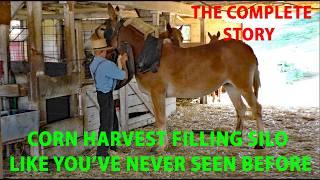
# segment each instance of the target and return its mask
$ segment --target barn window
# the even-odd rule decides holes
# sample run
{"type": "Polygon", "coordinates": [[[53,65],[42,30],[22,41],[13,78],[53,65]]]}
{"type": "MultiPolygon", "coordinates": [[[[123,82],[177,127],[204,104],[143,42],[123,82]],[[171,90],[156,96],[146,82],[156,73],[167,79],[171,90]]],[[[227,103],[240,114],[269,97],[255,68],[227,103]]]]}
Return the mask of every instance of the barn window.
{"type": "Polygon", "coordinates": [[[27,46],[27,35],[28,37],[27,29],[24,24],[25,24],[25,22],[17,20],[12,20],[10,26],[9,35],[9,39],[10,43],[9,45],[10,57],[11,61],[27,61],[27,50],[26,52],[27,46]]]}
{"type": "Polygon", "coordinates": [[[47,19],[42,21],[42,29],[43,47],[44,61],[47,62],[64,62],[65,60],[64,47],[64,31],[63,24],[61,20],[51,19],[47,19]]]}
{"type": "MultiPolygon", "coordinates": [[[[191,26],[189,25],[183,25],[182,30],[181,29],[183,38],[183,43],[189,43],[191,40],[191,33],[190,35],[191,30],[191,26]]],[[[180,28],[180,26],[178,26],[175,28],[180,28]]]]}

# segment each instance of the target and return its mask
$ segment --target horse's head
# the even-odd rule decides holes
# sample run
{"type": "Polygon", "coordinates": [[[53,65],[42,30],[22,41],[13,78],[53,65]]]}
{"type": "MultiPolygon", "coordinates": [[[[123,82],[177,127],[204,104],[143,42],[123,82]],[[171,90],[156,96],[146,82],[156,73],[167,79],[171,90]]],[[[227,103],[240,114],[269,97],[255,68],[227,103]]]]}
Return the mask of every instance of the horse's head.
{"type": "Polygon", "coordinates": [[[183,41],[183,38],[181,30],[182,30],[183,25],[179,28],[172,28],[170,24],[168,22],[166,26],[167,30],[167,31],[160,34],[159,37],[163,39],[167,39],[166,38],[170,39],[173,44],[179,46],[180,48],[183,41]]]}
{"type": "Polygon", "coordinates": [[[218,30],[217,35],[211,35],[209,31],[208,33],[208,37],[209,35],[210,40],[209,44],[212,44],[219,40],[220,34],[220,30],[219,32],[218,30]]]}
{"type": "Polygon", "coordinates": [[[152,36],[151,33],[155,32],[156,28],[146,23],[142,19],[136,18],[131,18],[126,20],[119,18],[118,14],[111,4],[108,4],[108,11],[110,19],[110,23],[113,30],[111,37],[111,43],[113,47],[117,48],[120,53],[125,51],[122,44],[129,44],[132,48],[132,53],[134,58],[134,62],[136,69],[140,72],[151,69],[156,70],[154,65],[156,61],[161,54],[162,41],[152,36]]]}
{"type": "Polygon", "coordinates": [[[91,36],[90,39],[91,40],[103,39],[104,38],[104,34],[106,29],[106,25],[105,23],[100,25],[94,30],[94,31],[91,36]]]}
{"type": "Polygon", "coordinates": [[[115,48],[117,48],[120,52],[121,50],[121,43],[127,43],[131,45],[132,47],[135,59],[136,61],[136,58],[140,53],[143,48],[145,38],[147,34],[145,34],[136,27],[131,24],[139,24],[140,28],[142,28],[148,25],[149,26],[151,26],[144,22],[140,19],[131,18],[127,20],[124,19],[119,16],[119,8],[113,8],[113,7],[109,2],[108,7],[109,20],[109,25],[108,29],[110,29],[110,33],[109,31],[108,36],[107,38],[105,33],[105,38],[111,41],[111,45],[115,48]]]}

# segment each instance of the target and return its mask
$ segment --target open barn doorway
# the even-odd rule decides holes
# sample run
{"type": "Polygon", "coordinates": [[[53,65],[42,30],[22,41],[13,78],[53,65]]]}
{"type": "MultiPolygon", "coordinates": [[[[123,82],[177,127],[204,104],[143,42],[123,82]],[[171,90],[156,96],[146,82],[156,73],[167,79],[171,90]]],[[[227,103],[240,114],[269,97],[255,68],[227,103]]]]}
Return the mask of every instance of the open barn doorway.
{"type": "MultiPolygon", "coordinates": [[[[252,19],[237,21],[235,22],[242,23],[243,28],[269,27],[276,27],[271,41],[244,41],[252,47],[258,59],[261,82],[261,88],[259,94],[259,100],[262,104],[267,105],[290,107],[304,106],[313,107],[319,106],[319,33],[319,21],[320,13],[319,12],[311,14],[312,19],[289,19],[281,20],[272,18],[270,19],[252,19]]],[[[231,103],[227,94],[226,93],[222,95],[222,103],[231,103]]]]}

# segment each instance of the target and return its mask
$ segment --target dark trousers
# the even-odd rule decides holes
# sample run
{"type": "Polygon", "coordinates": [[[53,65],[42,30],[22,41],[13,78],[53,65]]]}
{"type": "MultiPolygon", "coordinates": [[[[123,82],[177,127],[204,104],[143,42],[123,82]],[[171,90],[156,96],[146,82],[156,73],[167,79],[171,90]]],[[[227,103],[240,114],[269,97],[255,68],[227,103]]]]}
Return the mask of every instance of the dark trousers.
{"type": "MultiPolygon", "coordinates": [[[[112,91],[107,93],[103,93],[99,91],[97,91],[97,98],[100,108],[100,122],[99,135],[101,131],[102,132],[106,132],[109,144],[111,141],[111,131],[119,131],[118,120],[114,106],[113,95],[112,91]]],[[[98,146],[97,149],[97,156],[107,156],[110,148],[110,146],[98,146]]]]}

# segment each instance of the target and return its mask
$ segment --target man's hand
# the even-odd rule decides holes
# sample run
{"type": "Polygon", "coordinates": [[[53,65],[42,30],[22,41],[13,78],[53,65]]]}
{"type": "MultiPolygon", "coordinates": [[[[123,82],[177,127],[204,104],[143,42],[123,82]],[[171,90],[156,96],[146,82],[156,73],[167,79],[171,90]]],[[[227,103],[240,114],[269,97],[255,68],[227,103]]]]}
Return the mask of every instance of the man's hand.
{"type": "Polygon", "coordinates": [[[119,55],[119,58],[123,67],[126,66],[126,63],[128,59],[128,57],[127,53],[122,54],[124,55],[119,55]]]}
{"type": "Polygon", "coordinates": [[[124,55],[119,55],[118,58],[118,64],[119,68],[123,69],[124,70],[126,75],[125,79],[128,79],[128,72],[127,68],[126,63],[128,59],[128,57],[127,53],[122,54],[124,55]]]}

